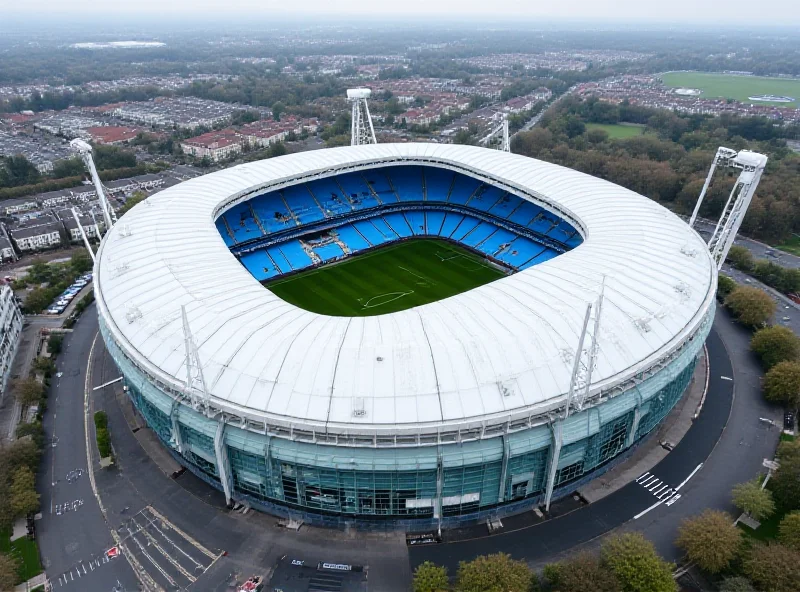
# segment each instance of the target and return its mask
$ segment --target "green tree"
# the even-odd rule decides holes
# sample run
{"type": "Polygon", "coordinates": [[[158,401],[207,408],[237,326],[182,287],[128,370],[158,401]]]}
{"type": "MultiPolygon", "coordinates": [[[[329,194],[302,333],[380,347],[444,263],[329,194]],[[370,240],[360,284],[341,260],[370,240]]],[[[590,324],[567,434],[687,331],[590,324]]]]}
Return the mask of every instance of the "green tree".
{"type": "Polygon", "coordinates": [[[28,466],[20,466],[13,474],[10,490],[10,503],[12,511],[15,516],[25,516],[38,510],[40,505],[39,496],[35,489],[35,477],[33,472],[28,466]]]}
{"type": "Polygon", "coordinates": [[[769,486],[778,507],[785,512],[796,510],[800,510],[800,439],[790,442],[784,442],[779,445],[777,455],[780,465],[770,481],[769,486]]]}
{"type": "Polygon", "coordinates": [[[19,579],[17,570],[19,566],[18,561],[14,558],[4,553],[0,553],[0,590],[13,590],[19,579]]]}
{"type": "Polygon", "coordinates": [[[736,507],[742,511],[748,514],[756,520],[760,521],[765,519],[774,513],[775,505],[770,491],[761,487],[760,479],[756,479],[734,486],[732,493],[733,502],[736,507]]]}
{"type": "Polygon", "coordinates": [[[621,586],[613,572],[600,561],[599,557],[588,553],[581,553],[562,562],[546,566],[544,573],[549,583],[549,589],[553,592],[585,592],[589,590],[593,592],[621,592],[621,586]]]}
{"type": "Polygon", "coordinates": [[[790,328],[781,326],[773,326],[764,328],[756,332],[751,340],[751,348],[761,360],[763,365],[768,369],[783,361],[794,361],[800,359],[800,340],[790,328]]]}
{"type": "Polygon", "coordinates": [[[41,400],[44,395],[44,388],[42,384],[34,378],[28,378],[26,379],[17,379],[13,385],[16,400],[24,407],[35,405],[41,400]]]}
{"type": "Polygon", "coordinates": [[[461,592],[528,592],[531,586],[533,575],[526,563],[522,561],[513,560],[510,555],[502,553],[492,554],[493,555],[480,556],[470,562],[460,562],[457,574],[456,591],[461,592]]]}
{"type": "Polygon", "coordinates": [[[746,248],[742,246],[734,245],[730,249],[727,256],[726,261],[736,268],[747,273],[752,270],[755,262],[752,253],[746,248]]]}
{"type": "Polygon", "coordinates": [[[780,403],[791,409],[796,409],[800,404],[800,362],[794,361],[784,361],[776,364],[766,373],[763,383],[763,389],[765,397],[772,402],[780,403]]]}
{"type": "Polygon", "coordinates": [[[793,511],[784,516],[779,525],[779,532],[778,539],[783,545],[797,552],[800,552],[800,511],[793,511]]]}
{"type": "Polygon", "coordinates": [[[608,539],[602,546],[602,555],[604,563],[612,570],[621,585],[624,592],[677,592],[677,586],[672,576],[673,565],[663,560],[656,552],[654,546],[639,533],[628,533],[608,539]]]}
{"type": "Polygon", "coordinates": [[[71,177],[81,177],[86,171],[84,164],[80,157],[76,156],[68,159],[64,159],[56,161],[53,166],[52,176],[57,179],[71,177]]]}
{"type": "Polygon", "coordinates": [[[35,184],[40,180],[41,176],[37,168],[22,154],[0,157],[0,187],[11,187],[35,184]]]}
{"type": "Polygon", "coordinates": [[[135,191],[131,196],[126,199],[124,204],[119,210],[119,216],[121,216],[132,209],[134,206],[143,201],[147,198],[147,194],[142,191],[135,191]]]}
{"type": "Polygon", "coordinates": [[[723,300],[732,292],[736,289],[737,285],[735,281],[731,278],[725,275],[720,274],[718,277],[717,295],[719,299],[723,300]]]}
{"type": "Polygon", "coordinates": [[[738,576],[730,577],[723,579],[719,589],[722,592],[757,592],[748,579],[738,576]]]}
{"type": "Polygon", "coordinates": [[[449,590],[449,582],[447,574],[447,568],[439,566],[427,561],[417,567],[413,575],[412,588],[414,592],[443,592],[449,590]]]}
{"type": "Polygon", "coordinates": [[[283,102],[279,101],[273,103],[271,109],[272,115],[275,121],[280,121],[281,115],[285,110],[286,108],[283,102]]]}
{"type": "Polygon", "coordinates": [[[57,356],[61,352],[63,341],[63,335],[55,334],[50,336],[48,340],[47,351],[53,356],[57,356]]]}
{"type": "Polygon", "coordinates": [[[765,292],[757,288],[748,286],[740,286],[731,292],[725,300],[725,305],[731,310],[737,321],[747,326],[755,328],[762,326],[770,320],[775,313],[776,307],[774,300],[765,292]]]}
{"type": "Polygon", "coordinates": [[[46,288],[36,287],[29,292],[25,298],[23,308],[24,312],[31,314],[37,314],[49,306],[52,300],[52,295],[46,288]]]}
{"type": "Polygon", "coordinates": [[[768,545],[760,544],[754,545],[743,562],[742,569],[744,573],[755,585],[757,589],[772,592],[796,592],[800,581],[800,553],[780,544],[774,543],[768,545]]]}
{"type": "Polygon", "coordinates": [[[738,554],[742,543],[742,531],[733,524],[733,518],[723,511],[706,510],[703,514],[684,520],[679,529],[676,545],[684,550],[689,560],[693,562],[705,571],[715,574],[727,568],[738,554]]]}
{"type": "Polygon", "coordinates": [[[93,263],[89,254],[85,249],[82,249],[77,251],[71,256],[69,265],[74,274],[82,274],[92,270],[93,263]]]}

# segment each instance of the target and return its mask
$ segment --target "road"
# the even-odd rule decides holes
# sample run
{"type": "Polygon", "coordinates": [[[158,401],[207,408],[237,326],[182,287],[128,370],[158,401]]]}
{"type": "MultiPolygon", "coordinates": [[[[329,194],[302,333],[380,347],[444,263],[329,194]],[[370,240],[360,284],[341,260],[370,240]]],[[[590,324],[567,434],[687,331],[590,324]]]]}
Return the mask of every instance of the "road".
{"type": "MultiPolygon", "coordinates": [[[[780,250],[755,240],[738,235],[733,244],[746,247],[752,253],[755,258],[769,260],[782,266],[795,269],[800,268],[800,257],[791,254],[780,250]]],[[[711,236],[714,230],[716,223],[705,219],[698,219],[695,223],[695,228],[702,237],[707,241],[711,236]]]]}
{"type": "Polygon", "coordinates": [[[62,352],[56,363],[60,376],[56,375],[48,394],[47,407],[43,423],[46,439],[51,444],[45,449],[38,477],[38,490],[41,494],[42,518],[37,524],[37,534],[44,567],[55,589],[111,591],[120,584],[127,590],[138,590],[138,580],[124,559],[104,561],[103,555],[114,543],[89,483],[84,426],[84,393],[86,374],[86,361],[98,327],[93,306],[85,317],[76,324],[73,332],[65,336],[62,352]]]}

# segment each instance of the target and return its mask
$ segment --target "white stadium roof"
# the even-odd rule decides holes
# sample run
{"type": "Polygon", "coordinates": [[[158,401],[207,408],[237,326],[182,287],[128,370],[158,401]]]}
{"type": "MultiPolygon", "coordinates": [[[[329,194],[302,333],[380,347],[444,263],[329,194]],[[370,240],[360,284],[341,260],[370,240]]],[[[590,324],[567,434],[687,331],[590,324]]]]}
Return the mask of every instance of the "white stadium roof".
{"type": "Polygon", "coordinates": [[[702,239],[681,220],[653,201],[618,186],[572,170],[509,153],[466,146],[427,144],[381,144],[305,152],[239,166],[184,182],[152,196],[125,215],[106,236],[98,255],[95,278],[100,314],[114,339],[134,363],[175,390],[182,390],[187,376],[181,305],[185,306],[213,406],[251,420],[334,433],[425,433],[543,413],[565,402],[587,302],[595,301],[605,276],[598,359],[590,394],[619,385],[662,359],[692,334],[713,302],[717,271],[702,239]],[[584,244],[547,262],[441,301],[391,314],[360,318],[326,317],[292,306],[261,286],[227,249],[213,222],[219,213],[259,191],[310,174],[324,176],[332,170],[371,168],[382,164],[432,164],[456,168],[515,190],[518,195],[547,204],[582,228],[584,244]]]}

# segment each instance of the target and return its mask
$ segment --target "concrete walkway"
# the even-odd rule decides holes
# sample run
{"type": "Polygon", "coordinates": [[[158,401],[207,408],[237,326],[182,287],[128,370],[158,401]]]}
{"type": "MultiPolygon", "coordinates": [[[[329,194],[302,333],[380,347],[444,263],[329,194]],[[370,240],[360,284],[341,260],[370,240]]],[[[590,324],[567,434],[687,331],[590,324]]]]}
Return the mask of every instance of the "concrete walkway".
{"type": "Polygon", "coordinates": [[[27,581],[15,587],[14,592],[29,592],[39,587],[44,586],[47,582],[47,578],[44,572],[27,581]]]}

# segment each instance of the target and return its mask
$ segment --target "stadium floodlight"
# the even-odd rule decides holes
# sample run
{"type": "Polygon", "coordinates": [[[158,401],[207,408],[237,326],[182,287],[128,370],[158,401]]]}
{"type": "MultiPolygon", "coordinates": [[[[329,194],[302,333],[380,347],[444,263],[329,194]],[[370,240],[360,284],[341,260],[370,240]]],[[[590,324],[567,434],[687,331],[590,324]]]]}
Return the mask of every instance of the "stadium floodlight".
{"type": "Polygon", "coordinates": [[[93,262],[95,261],[95,256],[83,227],[80,221],[79,216],[77,211],[74,207],[70,209],[78,228],[81,236],[85,246],[90,255],[93,262]]]}
{"type": "Polygon", "coordinates": [[[96,189],[106,225],[106,231],[108,231],[116,220],[116,214],[108,201],[104,191],[103,186],[96,169],[92,156],[92,148],[90,144],[80,139],[73,139],[70,143],[70,147],[74,150],[79,153],[91,176],[94,185],[96,189]]]}
{"type": "Polygon", "coordinates": [[[368,107],[367,101],[371,94],[371,90],[367,88],[347,89],[347,99],[352,105],[351,130],[351,146],[377,143],[371,118],[368,107]]]}
{"type": "Polygon", "coordinates": [[[767,156],[746,150],[738,152],[721,146],[715,156],[688,225],[694,225],[706,193],[718,165],[741,171],[726,202],[712,235],[708,242],[708,249],[720,270],[734,241],[767,163],[767,156]]]}
{"type": "Polygon", "coordinates": [[[491,140],[497,136],[501,136],[501,141],[499,147],[499,149],[505,152],[511,152],[510,146],[509,125],[507,115],[503,113],[503,118],[501,124],[479,141],[480,145],[486,146],[491,140]]]}

